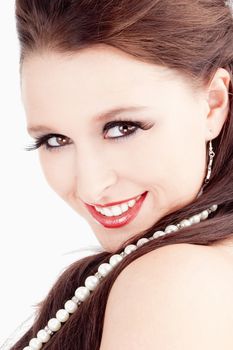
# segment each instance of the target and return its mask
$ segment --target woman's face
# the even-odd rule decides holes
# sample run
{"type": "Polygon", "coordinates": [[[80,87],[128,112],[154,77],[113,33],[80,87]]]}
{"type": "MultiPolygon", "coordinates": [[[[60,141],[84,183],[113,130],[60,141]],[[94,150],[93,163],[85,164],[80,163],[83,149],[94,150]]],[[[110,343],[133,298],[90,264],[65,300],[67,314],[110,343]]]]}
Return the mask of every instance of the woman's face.
{"type": "Polygon", "coordinates": [[[200,189],[206,173],[206,141],[212,137],[207,131],[206,118],[208,106],[200,92],[195,93],[187,81],[174,71],[159,66],[141,62],[117,49],[102,45],[83,50],[69,56],[50,52],[31,55],[24,62],[22,72],[22,96],[27,118],[29,132],[32,137],[39,137],[47,135],[47,143],[51,148],[47,149],[45,144],[39,148],[40,161],[46,178],[50,186],[80,215],[88,222],[103,248],[111,252],[131,237],[148,228],[165,215],[182,207],[194,200],[200,189]],[[119,206],[115,210],[114,219],[100,213],[100,220],[89,211],[84,203],[104,205],[133,198],[147,192],[143,202],[136,202],[136,207],[141,206],[137,213],[134,206],[119,217],[119,206]],[[120,109],[115,113],[106,113],[113,109],[120,109]],[[121,120],[121,124],[115,124],[121,120]]]}

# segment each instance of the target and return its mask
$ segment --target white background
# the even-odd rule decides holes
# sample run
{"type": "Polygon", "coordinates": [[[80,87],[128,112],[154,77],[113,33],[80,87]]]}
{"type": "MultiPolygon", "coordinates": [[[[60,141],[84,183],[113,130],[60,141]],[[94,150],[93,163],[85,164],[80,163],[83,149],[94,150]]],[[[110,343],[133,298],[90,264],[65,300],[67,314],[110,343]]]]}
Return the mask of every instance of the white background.
{"type": "Polygon", "coordinates": [[[14,0],[0,1],[0,42],[1,46],[0,61],[0,126],[1,130],[0,139],[0,231],[0,345],[11,335],[20,324],[32,314],[34,310],[33,306],[43,299],[61,271],[72,262],[83,256],[93,254],[92,248],[101,247],[87,223],[50,189],[42,173],[36,151],[27,152],[22,149],[32,140],[26,132],[26,123],[24,111],[20,96],[19,75],[19,46],[16,33],[14,13],[14,0]],[[91,248],[83,252],[74,252],[76,249],[91,248]]]}

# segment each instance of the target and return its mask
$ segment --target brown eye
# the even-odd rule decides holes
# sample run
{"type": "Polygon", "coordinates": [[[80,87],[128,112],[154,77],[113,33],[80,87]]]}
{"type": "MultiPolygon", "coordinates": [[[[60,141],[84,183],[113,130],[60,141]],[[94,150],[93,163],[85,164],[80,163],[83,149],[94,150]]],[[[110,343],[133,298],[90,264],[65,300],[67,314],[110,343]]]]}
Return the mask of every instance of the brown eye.
{"type": "Polygon", "coordinates": [[[69,142],[66,137],[60,136],[54,136],[50,138],[47,141],[48,146],[51,147],[59,147],[67,145],[69,142]]]}
{"type": "Polygon", "coordinates": [[[47,135],[36,137],[35,138],[36,141],[31,145],[30,145],[24,149],[28,151],[39,149],[41,146],[45,146],[46,149],[50,151],[57,150],[61,149],[63,146],[66,146],[72,143],[71,139],[67,137],[60,134],[47,134],[47,135]]]}
{"type": "Polygon", "coordinates": [[[131,126],[126,124],[123,124],[123,126],[119,127],[119,130],[124,134],[126,134],[131,131],[134,130],[135,126],[131,126]]]}
{"type": "Polygon", "coordinates": [[[105,136],[110,139],[125,137],[126,137],[134,133],[139,127],[136,125],[132,125],[132,123],[121,122],[117,122],[119,123],[116,123],[109,125],[106,132],[105,131],[105,136]]]}

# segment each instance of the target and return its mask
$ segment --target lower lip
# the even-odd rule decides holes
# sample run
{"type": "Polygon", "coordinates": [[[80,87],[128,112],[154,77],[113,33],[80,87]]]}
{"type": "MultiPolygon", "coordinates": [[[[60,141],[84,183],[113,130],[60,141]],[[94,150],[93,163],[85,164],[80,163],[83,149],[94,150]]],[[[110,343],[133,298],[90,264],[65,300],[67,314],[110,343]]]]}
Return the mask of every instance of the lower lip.
{"type": "Polygon", "coordinates": [[[105,227],[110,228],[118,228],[128,224],[136,217],[145,199],[148,192],[145,192],[132,208],[131,208],[126,212],[118,216],[109,217],[105,216],[98,212],[96,210],[93,206],[88,206],[90,205],[85,204],[87,208],[94,218],[101,224],[105,227]]]}

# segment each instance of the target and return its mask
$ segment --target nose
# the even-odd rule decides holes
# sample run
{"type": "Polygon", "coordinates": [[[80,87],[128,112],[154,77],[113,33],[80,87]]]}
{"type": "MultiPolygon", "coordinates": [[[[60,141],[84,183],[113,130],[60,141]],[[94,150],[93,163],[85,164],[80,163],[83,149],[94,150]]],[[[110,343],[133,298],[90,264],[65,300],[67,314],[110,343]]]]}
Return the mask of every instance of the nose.
{"type": "Polygon", "coordinates": [[[76,160],[75,171],[75,186],[76,196],[86,203],[90,204],[106,202],[110,197],[111,199],[110,191],[113,192],[112,188],[116,184],[117,180],[117,175],[115,169],[112,168],[111,164],[102,152],[102,154],[97,154],[97,152],[85,152],[82,157],[78,156],[76,160]]]}

